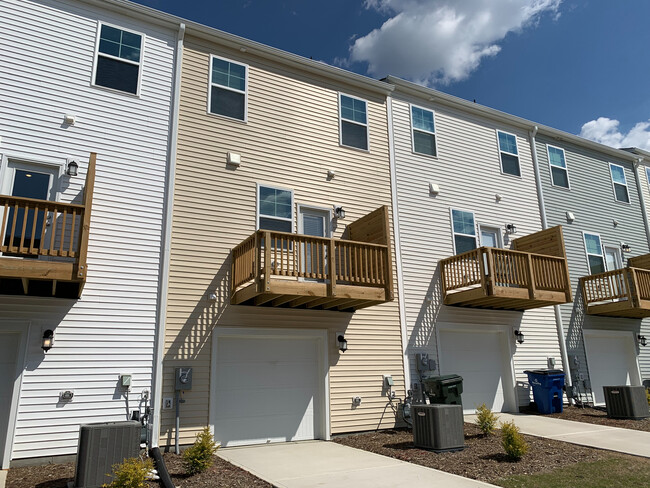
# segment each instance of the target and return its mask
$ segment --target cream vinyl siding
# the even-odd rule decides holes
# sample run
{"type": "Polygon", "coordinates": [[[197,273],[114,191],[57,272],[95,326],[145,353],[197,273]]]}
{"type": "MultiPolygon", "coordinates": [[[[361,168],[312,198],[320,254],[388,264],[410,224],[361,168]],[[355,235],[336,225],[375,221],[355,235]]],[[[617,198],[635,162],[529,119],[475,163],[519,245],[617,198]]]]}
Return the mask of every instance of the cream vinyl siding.
{"type": "Polygon", "coordinates": [[[88,249],[88,278],[80,300],[0,295],[0,320],[8,319],[22,324],[30,331],[15,431],[12,459],[76,453],[80,423],[126,420],[125,401],[117,384],[119,373],[133,374],[133,384],[130,394],[130,410],[136,409],[143,390],[151,390],[165,176],[174,54],[175,32],[76,1],[52,1],[8,0],[0,3],[0,42],[4,47],[0,62],[3,95],[0,99],[0,153],[5,158],[50,163],[63,168],[68,156],[80,160],[79,177],[61,176],[58,186],[60,201],[79,203],[90,151],[98,153],[88,249]],[[98,20],[145,34],[140,98],[91,86],[98,20]],[[44,329],[54,329],[55,346],[45,355],[39,346],[44,329]],[[59,404],[59,391],[74,390],[73,401],[59,404]],[[76,115],[76,125],[63,127],[63,114],[76,115]]]}
{"type": "MultiPolygon", "coordinates": [[[[582,295],[579,289],[579,278],[589,274],[582,232],[599,234],[603,246],[620,247],[621,242],[629,243],[632,252],[622,254],[624,267],[629,257],[638,256],[649,252],[639,195],[631,161],[617,160],[609,156],[568,144],[537,136],[537,147],[547,215],[549,226],[562,224],[574,297],[574,303],[561,305],[568,355],[578,357],[578,368],[571,360],[574,382],[580,383],[578,374],[582,373],[588,380],[588,366],[585,354],[582,330],[591,328],[636,331],[650,337],[650,319],[643,320],[589,315],[585,316],[582,295]],[[546,149],[547,143],[564,149],[571,180],[571,191],[551,186],[546,149]],[[630,199],[630,204],[615,201],[609,167],[609,162],[624,167],[630,199]],[[574,213],[575,220],[571,223],[566,220],[566,211],[574,213]]],[[[650,373],[647,349],[641,348],[643,355],[640,361],[642,377],[648,378],[650,373]]],[[[645,175],[640,171],[643,189],[645,175]]]]}
{"type": "MultiPolygon", "coordinates": [[[[382,395],[382,374],[393,374],[398,396],[404,396],[401,340],[397,300],[353,313],[229,305],[230,250],[255,231],[257,183],[294,190],[294,220],[298,203],[331,208],[333,204],[343,205],[347,216],[333,230],[333,237],[340,237],[347,224],[383,205],[391,205],[388,146],[385,97],[363,92],[338,82],[290,70],[241,52],[233,51],[187,36],[184,50],[177,169],[175,191],[168,309],[167,314],[163,396],[173,396],[173,367],[194,366],[194,388],[184,394],[181,419],[181,443],[193,442],[195,433],[209,424],[211,333],[215,327],[291,327],[328,330],[331,433],[376,429],[388,399],[382,395]],[[210,53],[249,66],[247,124],[207,113],[207,100],[210,53]],[[368,100],[369,153],[339,146],[338,91],[368,100]],[[350,346],[345,354],[338,353],[334,335],[343,330],[350,346]],[[241,166],[236,169],[226,164],[226,152],[241,154],[241,166]],[[362,396],[362,406],[352,410],[352,396],[362,396]],[[328,168],[337,171],[334,178],[327,181],[328,168]],[[207,300],[210,293],[217,294],[217,301],[207,300]]],[[[172,441],[174,410],[162,410],[161,443],[172,441]]],[[[395,425],[389,414],[385,415],[382,427],[395,425]]]]}
{"type": "MultiPolygon", "coordinates": [[[[505,234],[505,224],[514,223],[518,229],[513,239],[542,230],[529,141],[526,132],[444,106],[395,93],[392,105],[396,164],[397,192],[409,355],[412,382],[418,381],[414,355],[426,351],[439,365],[436,323],[455,323],[460,331],[465,326],[480,324],[507,326],[506,335],[511,342],[516,381],[528,382],[523,370],[547,367],[547,357],[554,357],[557,365],[562,366],[552,306],[521,312],[443,306],[438,261],[454,254],[450,208],[474,212],[478,235],[480,224],[500,228],[504,247],[510,248],[509,236],[505,234]],[[438,158],[424,157],[412,152],[409,118],[409,103],[435,110],[438,158]],[[501,173],[496,128],[516,135],[522,177],[501,173]],[[516,344],[512,331],[517,327],[526,335],[524,344],[516,344]],[[435,196],[429,193],[429,181],[439,185],[441,191],[435,196]],[[497,201],[496,194],[502,195],[501,201],[497,201]]],[[[528,394],[523,388],[517,388],[520,404],[528,404],[528,394]]]]}

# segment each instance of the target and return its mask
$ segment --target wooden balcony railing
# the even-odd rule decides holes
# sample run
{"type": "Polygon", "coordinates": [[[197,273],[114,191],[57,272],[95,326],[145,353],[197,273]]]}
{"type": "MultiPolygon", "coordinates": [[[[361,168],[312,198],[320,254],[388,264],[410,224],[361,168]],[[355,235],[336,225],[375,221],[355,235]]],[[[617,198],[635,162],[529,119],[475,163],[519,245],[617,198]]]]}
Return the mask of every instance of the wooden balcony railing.
{"type": "Polygon", "coordinates": [[[65,294],[80,294],[86,278],[88,236],[95,172],[95,163],[96,155],[92,152],[88,168],[82,204],[65,203],[5,195],[0,195],[0,254],[0,290],[12,292],[12,280],[20,280],[20,286],[25,294],[30,294],[30,280],[38,280],[32,288],[37,288],[42,295],[43,282],[48,282],[47,287],[52,289],[52,294],[57,297],[56,282],[75,283],[72,287],[61,286],[59,291],[66,287],[65,294]]]}
{"type": "Polygon", "coordinates": [[[232,250],[231,303],[295,307],[346,310],[354,310],[393,299],[393,290],[390,245],[319,237],[288,233],[260,230],[251,235],[232,250]]]}
{"type": "Polygon", "coordinates": [[[641,318],[650,316],[650,270],[638,268],[629,267],[583,277],[580,280],[584,303],[588,314],[635,318],[641,318]]]}
{"type": "Polygon", "coordinates": [[[440,261],[442,277],[442,287],[445,303],[451,305],[471,306],[485,308],[499,308],[521,310],[570,301],[571,297],[569,277],[566,266],[566,259],[562,257],[487,247],[482,247],[440,261]]]}

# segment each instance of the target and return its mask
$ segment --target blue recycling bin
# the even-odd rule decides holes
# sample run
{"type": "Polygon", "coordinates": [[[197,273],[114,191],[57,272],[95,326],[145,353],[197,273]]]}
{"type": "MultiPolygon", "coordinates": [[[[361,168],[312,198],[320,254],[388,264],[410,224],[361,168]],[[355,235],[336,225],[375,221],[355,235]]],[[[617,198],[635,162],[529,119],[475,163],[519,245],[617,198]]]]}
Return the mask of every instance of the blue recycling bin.
{"type": "Polygon", "coordinates": [[[543,414],[560,413],[563,411],[563,390],[565,378],[564,372],[560,370],[544,369],[538,370],[524,371],[528,376],[529,383],[533,390],[533,397],[539,413],[543,414]]]}

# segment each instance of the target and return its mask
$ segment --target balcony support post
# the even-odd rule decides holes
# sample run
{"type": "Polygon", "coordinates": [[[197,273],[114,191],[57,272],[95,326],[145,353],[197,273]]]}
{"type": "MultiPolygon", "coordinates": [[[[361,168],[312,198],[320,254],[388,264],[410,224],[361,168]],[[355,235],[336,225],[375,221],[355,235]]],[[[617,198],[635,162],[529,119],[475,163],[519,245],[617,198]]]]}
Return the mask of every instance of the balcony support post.
{"type": "Polygon", "coordinates": [[[487,281],[487,288],[486,293],[490,296],[494,294],[495,286],[495,272],[494,261],[492,251],[489,247],[485,249],[487,257],[488,272],[487,281]]]}
{"type": "Polygon", "coordinates": [[[271,262],[271,233],[268,231],[264,231],[264,269],[263,267],[264,280],[263,285],[265,293],[266,292],[270,291],[271,271],[272,269],[271,262]]]}
{"type": "Polygon", "coordinates": [[[336,288],[337,274],[336,267],[335,244],[335,240],[331,238],[327,244],[327,274],[328,278],[327,291],[328,296],[332,297],[336,296],[336,288]]]}
{"type": "Polygon", "coordinates": [[[625,270],[628,277],[628,283],[629,283],[627,292],[628,294],[628,300],[631,300],[631,302],[635,308],[640,307],[640,295],[639,291],[638,280],[635,268],[628,268],[625,270]]]}
{"type": "Polygon", "coordinates": [[[529,299],[534,300],[536,295],[535,278],[532,262],[532,256],[529,252],[527,255],[526,253],[527,268],[528,280],[527,287],[529,291],[529,299]]]}

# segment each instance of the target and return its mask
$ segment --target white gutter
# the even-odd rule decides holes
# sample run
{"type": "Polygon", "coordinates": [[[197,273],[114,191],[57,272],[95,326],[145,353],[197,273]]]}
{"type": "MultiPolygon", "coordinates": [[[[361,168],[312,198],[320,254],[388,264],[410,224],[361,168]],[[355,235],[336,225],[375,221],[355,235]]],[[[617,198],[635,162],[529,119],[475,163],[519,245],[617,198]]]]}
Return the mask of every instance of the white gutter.
{"type": "Polygon", "coordinates": [[[389,95],[386,100],[387,106],[389,148],[389,158],[391,185],[392,211],[397,273],[397,285],[402,347],[405,389],[405,397],[411,386],[409,357],[408,356],[408,342],[407,325],[405,307],[405,300],[403,290],[403,274],[401,254],[401,249],[399,225],[399,211],[397,191],[397,182],[395,160],[395,153],[392,110],[392,99],[389,95]]]}
{"type": "MultiPolygon", "coordinates": [[[[544,230],[548,229],[548,224],[543,193],[543,188],[539,169],[539,165],[536,148],[536,142],[535,137],[538,131],[538,126],[535,125],[529,132],[529,137],[537,191],[538,195],[538,199],[542,228],[544,230]]],[[[567,386],[573,386],[564,332],[563,322],[562,318],[560,305],[554,305],[554,311],[558,341],[560,349],[562,363],[565,374],[565,381],[567,386]]],[[[573,403],[570,398],[569,403],[573,403]]]]}
{"type": "Polygon", "coordinates": [[[648,219],[647,209],[644,194],[638,169],[638,166],[643,162],[644,158],[639,157],[633,164],[637,188],[639,195],[641,204],[644,223],[646,234],[646,238],[650,248],[650,225],[648,219]]]}
{"type": "Polygon", "coordinates": [[[178,127],[181,81],[181,69],[183,54],[183,44],[185,33],[185,24],[181,23],[178,30],[174,71],[174,82],[173,101],[171,117],[169,151],[167,170],[167,181],[164,202],[165,208],[162,232],[163,236],[159,288],[159,299],[157,313],[157,325],[155,343],[154,385],[152,393],[152,416],[151,423],[152,429],[151,447],[158,447],[161,424],[160,423],[162,404],[163,359],[164,355],[166,314],[168,295],[173,206],[177,144],[178,140],[178,127]]]}

